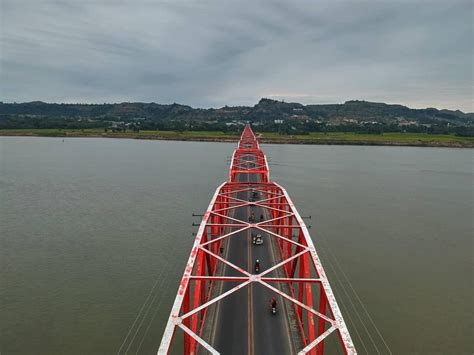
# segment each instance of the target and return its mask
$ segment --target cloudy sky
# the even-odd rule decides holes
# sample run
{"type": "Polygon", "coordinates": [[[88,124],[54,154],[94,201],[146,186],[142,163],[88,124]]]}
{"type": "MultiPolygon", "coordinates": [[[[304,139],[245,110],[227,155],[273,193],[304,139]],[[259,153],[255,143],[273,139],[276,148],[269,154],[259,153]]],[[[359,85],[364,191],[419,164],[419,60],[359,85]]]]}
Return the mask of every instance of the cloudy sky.
{"type": "Polygon", "coordinates": [[[253,105],[262,97],[306,103],[338,103],[353,99],[399,103],[414,107],[435,107],[473,111],[473,30],[474,2],[458,0],[384,0],[362,1],[316,0],[261,1],[257,0],[169,0],[0,0],[0,101],[9,102],[40,100],[50,102],[110,102],[137,101],[165,103],[177,102],[200,107],[219,107],[225,105],[253,105]]]}

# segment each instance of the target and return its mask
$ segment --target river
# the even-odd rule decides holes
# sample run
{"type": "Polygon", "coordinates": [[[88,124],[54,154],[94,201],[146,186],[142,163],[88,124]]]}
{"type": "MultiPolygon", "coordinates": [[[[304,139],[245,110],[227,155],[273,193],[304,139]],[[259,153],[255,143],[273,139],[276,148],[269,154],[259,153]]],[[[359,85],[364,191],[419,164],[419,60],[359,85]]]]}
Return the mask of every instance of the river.
{"type": "MultiPolygon", "coordinates": [[[[196,230],[191,224],[199,221],[190,214],[205,210],[216,187],[226,179],[230,157],[236,144],[220,143],[146,141],[120,139],[0,137],[0,354],[115,354],[121,348],[122,352],[156,353],[196,230]],[[133,330],[129,331],[140,309],[145,317],[138,319],[133,330]]],[[[359,353],[388,353],[384,341],[394,354],[472,354],[473,240],[473,150],[441,148],[277,145],[262,145],[270,160],[271,178],[285,186],[302,215],[312,217],[307,223],[359,353]]]]}

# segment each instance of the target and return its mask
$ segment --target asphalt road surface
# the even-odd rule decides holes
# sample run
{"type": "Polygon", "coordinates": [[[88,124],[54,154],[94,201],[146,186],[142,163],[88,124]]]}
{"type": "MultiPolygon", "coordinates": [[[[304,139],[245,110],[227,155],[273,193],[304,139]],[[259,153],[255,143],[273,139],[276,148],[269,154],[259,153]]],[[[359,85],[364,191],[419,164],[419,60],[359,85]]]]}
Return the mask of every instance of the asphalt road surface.
{"type": "MultiPolygon", "coordinates": [[[[270,290],[259,284],[250,284],[250,286],[243,288],[220,301],[217,307],[217,312],[214,324],[214,329],[210,340],[213,347],[222,354],[291,354],[295,352],[289,328],[289,320],[281,297],[270,290]],[[271,312],[270,300],[273,296],[277,299],[277,312],[274,316],[271,312]]],[[[252,245],[251,240],[251,234],[257,231],[244,231],[229,238],[225,249],[226,259],[238,266],[254,274],[255,259],[259,259],[262,271],[276,264],[274,249],[268,235],[260,232],[264,241],[263,245],[252,245]]],[[[255,214],[256,222],[260,222],[260,215],[264,214],[264,220],[270,218],[260,206],[236,208],[233,217],[247,222],[252,210],[255,214]]],[[[240,182],[258,182],[258,174],[241,174],[237,177],[240,182]]],[[[226,265],[223,270],[224,275],[231,276],[242,276],[239,272],[226,265]]],[[[249,200],[252,192],[246,191],[236,194],[239,199],[249,200]]],[[[222,286],[222,293],[236,286],[237,283],[224,282],[222,286]]]]}

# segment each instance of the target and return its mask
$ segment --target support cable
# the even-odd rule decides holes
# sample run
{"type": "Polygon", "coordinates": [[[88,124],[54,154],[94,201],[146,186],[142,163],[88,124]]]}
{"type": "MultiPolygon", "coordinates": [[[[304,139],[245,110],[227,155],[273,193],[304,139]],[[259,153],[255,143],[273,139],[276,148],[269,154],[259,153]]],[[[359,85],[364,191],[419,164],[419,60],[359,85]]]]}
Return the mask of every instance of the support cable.
{"type": "MultiPolygon", "coordinates": [[[[136,330],[134,335],[129,343],[129,344],[125,352],[125,354],[127,354],[135,340],[136,337],[143,324],[144,320],[147,318],[152,306],[153,305],[155,301],[157,296],[158,296],[159,292],[156,292],[152,300],[149,304],[146,311],[141,320],[136,330]]],[[[162,281],[160,285],[161,287],[164,282],[166,279],[162,279],[162,281]]],[[[161,300],[164,297],[160,297],[161,300]]]]}
{"type": "MultiPolygon", "coordinates": [[[[125,355],[129,351],[138,333],[149,313],[153,304],[154,304],[159,292],[166,280],[170,278],[163,278],[164,275],[168,275],[171,268],[171,263],[166,263],[167,267],[162,268],[156,280],[147,297],[143,303],[137,315],[124,340],[117,354],[119,355],[131,334],[139,319],[141,319],[137,326],[136,330],[133,336],[129,341],[124,353],[125,355]],[[160,283],[159,286],[155,293],[156,286],[160,283]],[[142,312],[146,307],[146,311],[142,314],[142,312]]],[[[169,255],[173,255],[176,248],[176,243],[172,243],[169,255]]],[[[163,300],[163,294],[159,299],[159,305],[163,300]]],[[[151,321],[147,328],[146,332],[147,332],[151,324],[151,321]]],[[[144,339],[145,334],[140,343],[140,347],[144,339]]],[[[155,314],[156,316],[156,309],[155,314]]]]}
{"type": "MultiPolygon", "coordinates": [[[[369,354],[369,352],[363,339],[360,334],[356,325],[347,307],[344,302],[341,302],[340,305],[345,310],[347,317],[352,325],[352,326],[360,341],[366,353],[369,354]]],[[[346,291],[344,286],[336,272],[336,271],[330,260],[328,258],[327,263],[333,272],[334,273],[334,277],[337,281],[349,300],[350,302],[350,297],[346,291]]],[[[377,349],[377,353],[380,354],[380,353],[376,347],[375,348],[377,349]]],[[[356,314],[357,314],[357,310],[353,308],[354,309],[356,314]]],[[[364,324],[364,327],[368,333],[367,329],[364,324]]],[[[369,336],[370,338],[370,333],[369,336]]]]}
{"type": "MultiPolygon", "coordinates": [[[[373,320],[358,294],[344,271],[341,266],[337,258],[330,248],[329,243],[324,239],[326,238],[321,238],[325,245],[325,247],[334,260],[337,267],[347,283],[355,296],[358,302],[364,311],[367,317],[372,325],[375,329],[378,335],[382,341],[389,354],[393,354],[377,326],[373,320]]],[[[359,313],[354,306],[350,296],[347,293],[343,285],[341,284],[352,305],[367,332],[375,347],[380,354],[380,352],[375,343],[367,328],[361,318],[359,313]]],[[[334,269],[333,267],[336,276],[337,275],[334,269]]]]}
{"type": "MultiPolygon", "coordinates": [[[[164,297],[161,297],[158,303],[155,308],[155,310],[152,317],[145,330],[145,332],[141,340],[137,349],[136,354],[138,355],[142,345],[151,326],[163,301],[164,297]]],[[[164,279],[163,283],[159,287],[163,286],[164,283],[165,285],[165,281],[170,280],[170,278],[166,278],[168,279],[164,279]]],[[[166,283],[167,286],[170,283],[166,283]]],[[[164,288],[167,289],[169,288],[164,288]]]]}
{"type": "MultiPolygon", "coordinates": [[[[147,297],[143,303],[133,323],[123,341],[117,353],[119,355],[122,350],[122,349],[127,341],[136,323],[140,317],[145,307],[153,293],[161,278],[164,273],[164,269],[162,269],[147,297]]],[[[125,351],[128,351],[128,347],[127,350],[125,351]]]]}

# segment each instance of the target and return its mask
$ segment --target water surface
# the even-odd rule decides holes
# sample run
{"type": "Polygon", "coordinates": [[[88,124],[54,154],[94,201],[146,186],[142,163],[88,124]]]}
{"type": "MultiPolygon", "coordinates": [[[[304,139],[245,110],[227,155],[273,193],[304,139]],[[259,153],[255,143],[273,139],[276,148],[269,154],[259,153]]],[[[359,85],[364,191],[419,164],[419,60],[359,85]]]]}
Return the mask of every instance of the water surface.
{"type": "MultiPolygon", "coordinates": [[[[155,353],[193,240],[192,213],[205,210],[216,187],[225,179],[234,144],[96,139],[76,139],[0,137],[0,353],[5,354],[115,354],[129,335],[121,351],[155,353]],[[133,329],[129,330],[156,280],[156,286],[133,329]]],[[[473,180],[472,150],[430,148],[263,145],[271,161],[271,177],[287,188],[302,215],[310,215],[311,233],[359,352],[386,352],[378,330],[393,353],[416,353],[469,354],[474,351],[472,342],[473,180]],[[364,306],[370,315],[375,327],[365,313],[364,306]]]]}

